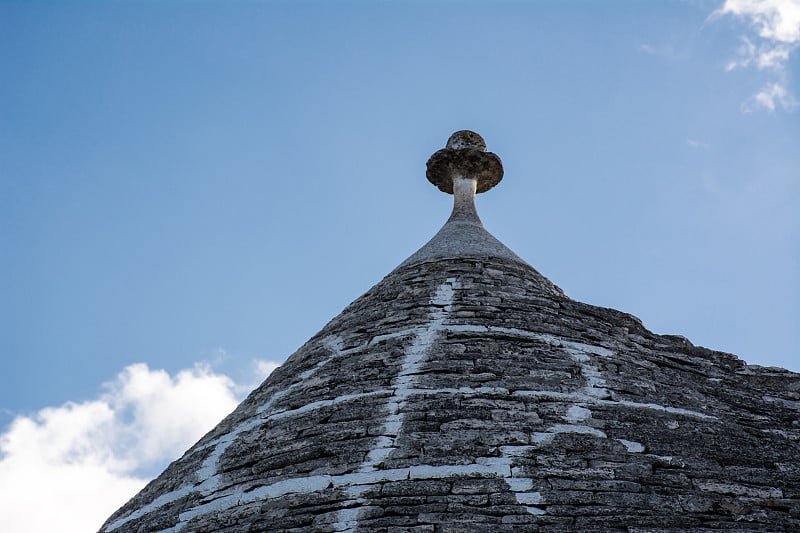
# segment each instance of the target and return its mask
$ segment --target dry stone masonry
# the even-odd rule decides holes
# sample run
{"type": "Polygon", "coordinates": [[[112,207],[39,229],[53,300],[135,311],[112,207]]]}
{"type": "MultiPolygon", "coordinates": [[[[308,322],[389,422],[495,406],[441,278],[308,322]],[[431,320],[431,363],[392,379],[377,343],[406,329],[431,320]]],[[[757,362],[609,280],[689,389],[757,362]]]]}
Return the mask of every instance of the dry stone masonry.
{"type": "Polygon", "coordinates": [[[631,315],[574,301],[482,228],[473,197],[502,180],[502,164],[475,132],[458,132],[429,160],[428,177],[437,187],[456,196],[452,217],[432,240],[341,313],[295,353],[221,423],[105,522],[102,533],[189,532],[567,532],[800,531],[800,375],[781,369],[750,366],[732,355],[696,347],[682,337],[654,335],[631,315]]]}

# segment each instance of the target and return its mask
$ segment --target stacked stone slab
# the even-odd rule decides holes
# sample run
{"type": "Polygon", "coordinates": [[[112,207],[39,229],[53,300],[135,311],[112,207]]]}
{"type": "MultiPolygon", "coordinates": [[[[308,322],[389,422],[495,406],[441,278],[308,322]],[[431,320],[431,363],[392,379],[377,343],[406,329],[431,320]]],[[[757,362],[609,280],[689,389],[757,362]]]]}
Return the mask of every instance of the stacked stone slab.
{"type": "MultiPolygon", "coordinates": [[[[429,243],[336,317],[295,353],[221,423],[106,521],[101,532],[400,532],[713,531],[800,531],[800,375],[781,369],[750,366],[732,355],[697,347],[682,337],[654,335],[630,314],[576,302],[486,232],[474,211],[472,196],[483,178],[464,173],[457,160],[477,161],[485,150],[470,132],[456,132],[445,154],[429,163],[429,177],[438,187],[442,172],[455,184],[456,208],[448,223],[429,243]]],[[[485,179],[499,181],[493,154],[489,154],[485,179]]]]}

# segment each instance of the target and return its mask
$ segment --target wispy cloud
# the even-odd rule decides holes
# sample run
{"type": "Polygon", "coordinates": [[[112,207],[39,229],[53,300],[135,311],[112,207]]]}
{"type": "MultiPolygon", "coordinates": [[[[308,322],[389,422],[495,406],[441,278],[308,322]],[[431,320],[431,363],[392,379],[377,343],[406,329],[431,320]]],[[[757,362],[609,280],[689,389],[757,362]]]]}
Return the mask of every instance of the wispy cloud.
{"type": "Polygon", "coordinates": [[[257,376],[259,381],[263,381],[267,377],[280,365],[273,361],[255,360],[254,364],[257,376]]]}
{"type": "Polygon", "coordinates": [[[742,43],[737,52],[737,57],[726,65],[727,71],[742,68],[754,68],[771,72],[773,79],[742,105],[742,109],[747,113],[761,108],[773,112],[779,107],[790,111],[798,105],[789,88],[789,80],[786,66],[791,56],[800,44],[800,0],[726,0],[722,7],[712,13],[710,20],[729,15],[745,21],[755,33],[755,37],[743,36],[742,43]]]}
{"type": "MultiPolygon", "coordinates": [[[[80,532],[97,530],[104,519],[142,488],[152,474],[174,459],[232,410],[238,404],[241,387],[226,375],[213,372],[208,365],[199,365],[170,376],[165,370],[153,370],[144,364],[135,364],[125,368],[113,381],[104,385],[104,392],[94,400],[45,408],[30,416],[17,416],[0,436],[0,514],[3,518],[3,529],[20,533],[47,531],[80,532]]],[[[258,382],[276,367],[276,362],[255,361],[258,382]]]]}
{"type": "Polygon", "coordinates": [[[747,111],[752,110],[752,105],[772,111],[774,111],[778,105],[786,109],[794,109],[797,105],[797,100],[789,93],[785,83],[777,82],[765,86],[756,94],[751,99],[752,103],[746,101],[743,108],[747,111]]]}
{"type": "Polygon", "coordinates": [[[274,361],[260,360],[256,359],[251,361],[248,376],[235,386],[234,390],[239,397],[244,397],[251,391],[260,385],[280,364],[274,361]]]}
{"type": "Polygon", "coordinates": [[[774,41],[791,43],[800,41],[800,3],[796,0],[727,0],[719,10],[721,14],[732,14],[746,19],[754,26],[761,37],[774,41]]]}
{"type": "Polygon", "coordinates": [[[672,60],[676,58],[675,50],[670,46],[655,46],[644,43],[646,44],[641,44],[639,48],[641,52],[645,53],[645,54],[664,58],[672,60]]]}
{"type": "Polygon", "coordinates": [[[744,36],[741,39],[742,43],[737,52],[737,57],[729,61],[726,65],[726,70],[730,71],[739,68],[755,67],[761,70],[765,70],[769,69],[780,72],[784,69],[787,62],[794,47],[790,45],[780,44],[762,44],[758,46],[748,37],[744,36]]]}
{"type": "Polygon", "coordinates": [[[695,139],[688,138],[686,141],[686,145],[690,148],[698,150],[699,149],[705,149],[709,148],[709,144],[703,141],[695,139]]]}

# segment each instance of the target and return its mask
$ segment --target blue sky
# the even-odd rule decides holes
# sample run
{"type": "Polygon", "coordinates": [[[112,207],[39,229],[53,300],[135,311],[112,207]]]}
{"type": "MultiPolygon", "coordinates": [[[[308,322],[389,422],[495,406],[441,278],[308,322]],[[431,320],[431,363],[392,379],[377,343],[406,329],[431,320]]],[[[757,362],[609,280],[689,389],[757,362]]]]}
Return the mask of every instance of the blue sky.
{"type": "MultiPolygon", "coordinates": [[[[154,473],[235,404],[236,399],[346,306],[430,238],[447,218],[452,200],[425,181],[425,161],[456,129],[475,129],[504,161],[506,175],[501,185],[477,199],[486,228],[575,299],[631,312],[654,332],[684,335],[697,345],[732,352],[751,363],[800,370],[800,114],[800,5],[797,0],[678,2],[98,2],[0,4],[0,286],[0,432],[1,468],[12,469],[10,448],[35,437],[46,454],[61,417],[79,416],[92,428],[91,408],[108,409],[120,433],[153,422],[152,402],[178,398],[174,416],[190,417],[191,395],[209,389],[220,399],[214,412],[159,448],[114,468],[127,490],[154,473]]],[[[131,450],[140,445],[119,437],[108,448],[131,450]]],[[[79,432],[60,453],[91,437],[79,432]]]]}

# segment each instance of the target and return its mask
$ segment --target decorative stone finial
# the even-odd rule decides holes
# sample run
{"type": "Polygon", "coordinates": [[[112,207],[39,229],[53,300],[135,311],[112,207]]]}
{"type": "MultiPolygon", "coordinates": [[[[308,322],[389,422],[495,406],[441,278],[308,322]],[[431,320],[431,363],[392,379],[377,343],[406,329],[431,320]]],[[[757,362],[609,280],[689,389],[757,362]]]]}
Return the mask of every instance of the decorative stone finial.
{"type": "Polygon", "coordinates": [[[470,148],[479,150],[485,152],[487,148],[486,144],[483,138],[478,134],[469,130],[462,130],[454,133],[450,136],[446,145],[447,149],[457,150],[470,148]]]}
{"type": "Polygon", "coordinates": [[[476,192],[481,193],[490,189],[499,183],[503,176],[503,169],[501,160],[496,154],[486,151],[486,143],[480,135],[468,130],[461,130],[451,135],[445,148],[434,153],[427,163],[427,178],[442,191],[453,195],[453,181],[457,178],[474,179],[477,183],[476,192]]]}
{"type": "Polygon", "coordinates": [[[502,179],[503,169],[500,158],[496,155],[486,151],[486,145],[482,137],[475,132],[464,130],[451,135],[445,148],[434,153],[427,163],[427,178],[442,191],[453,195],[453,209],[447,221],[431,240],[403,263],[400,268],[417,263],[447,258],[498,258],[530,267],[484,228],[476,209],[475,193],[487,191],[502,179]]]}

